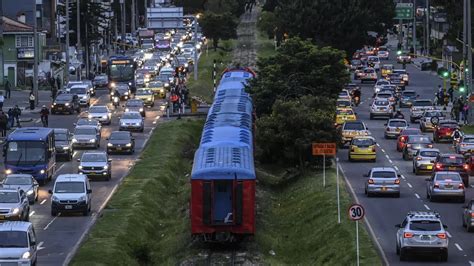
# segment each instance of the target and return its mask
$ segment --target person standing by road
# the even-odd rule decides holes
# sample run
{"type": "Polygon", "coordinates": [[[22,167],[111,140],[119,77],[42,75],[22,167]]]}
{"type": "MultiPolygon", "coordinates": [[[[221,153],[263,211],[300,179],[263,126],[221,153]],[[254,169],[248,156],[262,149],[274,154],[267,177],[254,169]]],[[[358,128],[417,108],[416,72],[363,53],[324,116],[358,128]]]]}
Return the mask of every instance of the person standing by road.
{"type": "Polygon", "coordinates": [[[5,92],[6,92],[5,96],[8,100],[11,96],[11,85],[8,79],[5,79],[5,83],[4,84],[5,88],[5,92]]]}
{"type": "Polygon", "coordinates": [[[452,102],[454,102],[455,99],[453,98],[454,88],[451,86],[448,90],[449,100],[452,102]]]}
{"type": "MultiPolygon", "coordinates": [[[[19,105],[15,105],[14,109],[12,111],[14,120],[16,120],[17,126],[17,127],[21,127],[19,118],[21,115],[21,109],[17,106],[19,105]]],[[[12,119],[11,127],[13,127],[13,121],[12,119]]]]}
{"type": "Polygon", "coordinates": [[[3,91],[0,91],[0,110],[2,110],[5,98],[3,94],[3,91]]]}
{"type": "Polygon", "coordinates": [[[40,110],[41,119],[43,126],[44,127],[48,127],[48,117],[50,113],[48,109],[45,105],[43,105],[41,111],[40,110]]]}
{"type": "Polygon", "coordinates": [[[34,93],[32,92],[30,92],[29,98],[30,110],[34,110],[35,106],[35,98],[36,100],[34,93]]]}
{"type": "Polygon", "coordinates": [[[2,137],[6,137],[7,133],[7,125],[8,119],[6,115],[2,110],[0,113],[0,129],[1,135],[2,137]]]}
{"type": "Polygon", "coordinates": [[[9,108],[7,113],[8,115],[8,124],[9,128],[12,128],[14,123],[14,113],[12,108],[9,108]]]}
{"type": "Polygon", "coordinates": [[[468,124],[469,107],[469,103],[467,100],[465,103],[464,101],[463,112],[463,120],[464,124],[468,124]]]}

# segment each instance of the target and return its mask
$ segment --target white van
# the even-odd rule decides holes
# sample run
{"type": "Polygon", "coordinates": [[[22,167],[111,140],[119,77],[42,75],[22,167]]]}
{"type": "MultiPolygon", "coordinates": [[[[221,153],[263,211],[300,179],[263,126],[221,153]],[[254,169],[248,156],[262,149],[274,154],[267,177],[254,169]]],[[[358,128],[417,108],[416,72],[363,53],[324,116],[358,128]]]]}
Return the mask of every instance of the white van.
{"type": "Polygon", "coordinates": [[[0,223],[0,265],[36,265],[37,257],[37,241],[34,229],[32,223],[28,222],[20,222],[16,221],[14,222],[8,222],[0,223]]]}
{"type": "Polygon", "coordinates": [[[84,216],[88,215],[91,209],[92,189],[87,176],[82,174],[64,174],[57,177],[54,185],[53,190],[49,190],[49,192],[52,196],[51,215],[55,217],[58,213],[73,212],[81,212],[84,216]]]}

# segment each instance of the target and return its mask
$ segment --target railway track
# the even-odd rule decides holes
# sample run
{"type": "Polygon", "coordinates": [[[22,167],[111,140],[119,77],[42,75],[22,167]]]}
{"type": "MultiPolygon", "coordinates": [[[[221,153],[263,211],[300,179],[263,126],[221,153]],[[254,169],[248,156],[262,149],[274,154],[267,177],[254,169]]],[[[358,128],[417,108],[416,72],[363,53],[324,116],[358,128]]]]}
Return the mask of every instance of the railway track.
{"type": "Polygon", "coordinates": [[[257,48],[256,44],[257,40],[256,29],[256,25],[260,9],[260,7],[255,7],[251,13],[246,13],[242,15],[242,19],[237,29],[237,43],[236,48],[234,52],[233,59],[233,65],[250,66],[248,67],[255,68],[256,66],[257,52],[257,48]]]}
{"type": "Polygon", "coordinates": [[[223,250],[219,249],[208,249],[207,254],[205,265],[224,265],[237,266],[242,265],[249,264],[248,258],[246,257],[247,253],[243,251],[238,248],[231,248],[223,250]]]}

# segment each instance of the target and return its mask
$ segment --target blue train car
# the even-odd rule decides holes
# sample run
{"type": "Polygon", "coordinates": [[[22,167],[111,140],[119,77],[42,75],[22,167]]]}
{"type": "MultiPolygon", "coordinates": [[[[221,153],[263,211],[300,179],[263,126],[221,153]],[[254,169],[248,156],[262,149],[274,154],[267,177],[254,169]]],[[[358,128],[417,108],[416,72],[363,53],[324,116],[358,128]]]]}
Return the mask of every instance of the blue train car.
{"type": "Polygon", "coordinates": [[[220,81],[220,84],[223,84],[227,82],[237,81],[246,83],[249,79],[254,78],[256,75],[254,71],[249,68],[235,68],[231,69],[225,69],[220,81]]]}
{"type": "Polygon", "coordinates": [[[209,114],[206,122],[204,126],[205,130],[217,127],[228,126],[238,127],[243,128],[250,130],[253,128],[252,115],[245,113],[213,113],[209,114]]]}
{"type": "Polygon", "coordinates": [[[215,145],[226,145],[230,144],[247,147],[253,150],[253,138],[252,131],[244,127],[222,126],[217,127],[211,127],[204,130],[201,138],[200,147],[210,146],[215,145]]]}
{"type": "Polygon", "coordinates": [[[227,98],[222,98],[216,101],[209,110],[208,116],[212,114],[219,113],[240,113],[253,114],[253,107],[251,99],[247,97],[225,97],[227,98]]]}

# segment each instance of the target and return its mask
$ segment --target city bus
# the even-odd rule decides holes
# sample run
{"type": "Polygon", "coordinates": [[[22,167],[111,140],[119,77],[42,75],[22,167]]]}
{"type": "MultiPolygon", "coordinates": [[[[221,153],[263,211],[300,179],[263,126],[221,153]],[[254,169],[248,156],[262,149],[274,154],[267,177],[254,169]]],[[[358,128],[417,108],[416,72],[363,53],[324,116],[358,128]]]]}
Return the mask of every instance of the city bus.
{"type": "Polygon", "coordinates": [[[55,147],[54,132],[52,128],[30,127],[26,127],[24,128],[18,128],[9,135],[6,139],[3,149],[5,170],[5,174],[31,174],[40,184],[44,184],[53,177],[56,167],[56,152],[55,147]]]}
{"type": "Polygon", "coordinates": [[[109,89],[114,88],[117,83],[124,83],[130,86],[133,93],[136,89],[135,82],[135,75],[136,63],[132,57],[128,56],[114,56],[109,58],[107,69],[108,69],[107,73],[109,82],[109,89]]]}

